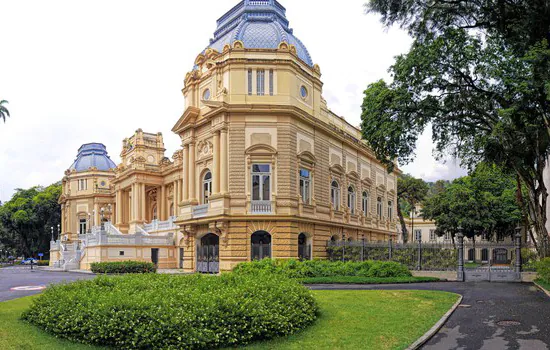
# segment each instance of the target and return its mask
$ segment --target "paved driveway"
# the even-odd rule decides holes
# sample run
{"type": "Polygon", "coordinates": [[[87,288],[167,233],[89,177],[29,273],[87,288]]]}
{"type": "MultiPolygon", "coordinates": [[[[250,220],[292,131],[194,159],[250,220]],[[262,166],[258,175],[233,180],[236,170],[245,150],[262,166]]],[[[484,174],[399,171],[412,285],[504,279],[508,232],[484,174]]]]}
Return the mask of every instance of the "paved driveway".
{"type": "Polygon", "coordinates": [[[458,293],[464,296],[461,306],[457,309],[438,333],[425,345],[422,349],[484,349],[516,349],[529,350],[550,349],[550,298],[533,285],[526,283],[490,283],[486,282],[472,283],[444,282],[420,284],[375,286],[333,286],[319,285],[311,286],[312,289],[388,289],[401,290],[405,289],[422,290],[440,290],[458,293]]]}
{"type": "Polygon", "coordinates": [[[94,275],[76,273],[58,272],[52,272],[40,270],[35,268],[31,271],[30,266],[16,266],[10,267],[0,268],[0,302],[13,299],[40,293],[43,290],[12,290],[12,288],[23,287],[34,287],[32,288],[23,288],[26,289],[32,289],[35,287],[46,286],[50,284],[83,279],[89,279],[94,277],[94,275]]]}

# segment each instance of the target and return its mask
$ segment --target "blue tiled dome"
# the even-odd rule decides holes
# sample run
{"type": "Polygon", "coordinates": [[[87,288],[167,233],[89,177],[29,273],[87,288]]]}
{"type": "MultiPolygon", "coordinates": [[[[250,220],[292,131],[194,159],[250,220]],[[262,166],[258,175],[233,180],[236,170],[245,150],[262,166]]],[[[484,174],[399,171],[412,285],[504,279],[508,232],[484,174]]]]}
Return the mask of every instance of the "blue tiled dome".
{"type": "Polygon", "coordinates": [[[78,172],[86,171],[90,169],[88,168],[94,167],[101,171],[107,171],[116,167],[115,163],[112,161],[108,155],[105,145],[98,143],[92,143],[88,144],[84,144],[79,148],[77,157],[73,164],[71,165],[70,170],[75,170],[78,172]]]}
{"type": "Polygon", "coordinates": [[[314,66],[306,46],[297,38],[293,34],[293,30],[289,28],[289,22],[286,18],[286,9],[275,0],[243,0],[237,5],[224,15],[217,22],[217,29],[210,43],[209,47],[221,53],[225,45],[232,45],[235,41],[239,40],[243,42],[245,48],[260,49],[278,49],[280,42],[285,42],[296,47],[298,57],[310,66],[314,66]]]}

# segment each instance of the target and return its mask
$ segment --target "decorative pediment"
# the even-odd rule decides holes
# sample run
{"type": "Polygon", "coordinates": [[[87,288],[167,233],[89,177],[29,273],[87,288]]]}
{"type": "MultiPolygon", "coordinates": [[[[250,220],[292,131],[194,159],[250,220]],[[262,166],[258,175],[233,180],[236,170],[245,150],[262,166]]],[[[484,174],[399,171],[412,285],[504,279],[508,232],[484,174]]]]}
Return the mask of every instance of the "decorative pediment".
{"type": "Polygon", "coordinates": [[[183,130],[185,130],[187,127],[193,125],[200,113],[200,109],[195,107],[191,106],[187,108],[182,116],[175,125],[172,129],[173,133],[181,134],[183,130]]]}
{"type": "Polygon", "coordinates": [[[245,154],[250,155],[250,154],[259,155],[275,155],[277,154],[277,150],[271,146],[270,145],[262,144],[258,144],[251,146],[245,150],[245,154]]]}
{"type": "Polygon", "coordinates": [[[341,175],[345,173],[345,171],[343,167],[339,164],[333,164],[329,169],[331,172],[336,173],[341,175]]]}
{"type": "Polygon", "coordinates": [[[310,164],[313,165],[317,162],[316,158],[312,153],[308,151],[305,151],[298,154],[298,158],[302,161],[310,164]]]}
{"type": "Polygon", "coordinates": [[[377,186],[377,189],[382,192],[386,192],[386,186],[383,184],[381,184],[377,186]]]}
{"type": "Polygon", "coordinates": [[[349,179],[355,180],[359,180],[360,176],[359,175],[356,171],[350,171],[347,175],[349,179]]]}
{"type": "Polygon", "coordinates": [[[367,177],[363,179],[362,178],[362,182],[364,185],[370,187],[371,185],[372,187],[373,181],[370,177],[367,177]]]}

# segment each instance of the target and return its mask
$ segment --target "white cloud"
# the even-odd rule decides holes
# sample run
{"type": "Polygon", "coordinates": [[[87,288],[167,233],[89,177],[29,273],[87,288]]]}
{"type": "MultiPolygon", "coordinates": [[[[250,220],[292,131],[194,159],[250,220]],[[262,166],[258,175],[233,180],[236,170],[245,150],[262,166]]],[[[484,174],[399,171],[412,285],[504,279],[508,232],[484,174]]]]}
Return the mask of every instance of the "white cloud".
{"type": "MultiPolygon", "coordinates": [[[[49,0],[3,0],[2,5],[2,54],[0,58],[0,99],[7,99],[12,116],[5,125],[0,125],[0,201],[9,200],[15,188],[50,184],[60,179],[73,160],[80,145],[89,142],[103,142],[114,161],[118,162],[122,139],[131,135],[138,127],[150,132],[163,132],[168,157],[178,148],[180,140],[169,131],[185,109],[181,92],[184,76],[192,66],[196,55],[206,47],[215,29],[217,19],[238,1],[212,0],[208,2],[172,0],[156,1],[130,0],[49,0]]],[[[367,84],[388,76],[387,70],[392,63],[394,56],[407,51],[411,41],[405,33],[397,29],[384,30],[375,15],[364,15],[363,0],[348,0],[343,7],[332,1],[306,0],[297,1],[281,0],[296,35],[306,44],[314,60],[322,68],[325,94],[331,108],[355,125],[359,125],[362,94],[367,84]]],[[[409,171],[416,175],[415,166],[428,176],[447,176],[455,171],[452,167],[439,165],[427,158],[420,161],[409,171]]],[[[419,148],[419,156],[427,150],[419,148]]]]}

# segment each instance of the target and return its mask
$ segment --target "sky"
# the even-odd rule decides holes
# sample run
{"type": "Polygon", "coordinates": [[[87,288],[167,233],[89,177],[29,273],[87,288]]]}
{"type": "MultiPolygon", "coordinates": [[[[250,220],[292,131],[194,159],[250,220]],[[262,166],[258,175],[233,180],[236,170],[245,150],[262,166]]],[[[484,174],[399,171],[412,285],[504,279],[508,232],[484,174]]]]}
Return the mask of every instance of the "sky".
{"type": "MultiPolygon", "coordinates": [[[[180,145],[179,137],[170,131],[185,109],[182,91],[185,74],[190,70],[197,55],[206,47],[216,28],[216,20],[239,1],[233,0],[191,1],[187,0],[0,0],[1,10],[0,100],[8,100],[11,117],[4,124],[0,121],[0,201],[9,201],[15,189],[41,185],[45,186],[60,180],[75,159],[79,146],[84,143],[99,142],[105,144],[112,159],[118,164],[123,139],[132,135],[136,129],[163,133],[167,156],[171,157],[180,145]]],[[[390,77],[387,71],[395,56],[408,51],[412,40],[398,28],[384,28],[375,14],[364,14],[363,0],[349,0],[337,2],[330,0],[279,0],[287,9],[287,16],[296,36],[306,45],[315,63],[321,66],[324,94],[330,108],[354,125],[359,125],[363,92],[369,83],[390,77]]],[[[432,156],[431,134],[427,132],[418,140],[416,161],[401,167],[403,171],[426,180],[453,179],[466,174],[455,161],[437,162],[432,156]]]]}

